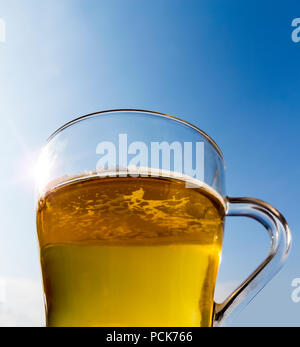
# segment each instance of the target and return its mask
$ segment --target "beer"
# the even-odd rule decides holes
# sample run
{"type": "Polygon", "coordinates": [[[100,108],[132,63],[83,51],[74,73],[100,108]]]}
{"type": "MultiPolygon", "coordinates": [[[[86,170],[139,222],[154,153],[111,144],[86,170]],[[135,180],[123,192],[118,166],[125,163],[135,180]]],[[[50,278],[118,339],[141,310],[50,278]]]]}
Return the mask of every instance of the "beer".
{"type": "Polygon", "coordinates": [[[223,233],[223,222],[225,211],[221,198],[208,186],[201,184],[188,188],[184,179],[169,177],[101,177],[92,176],[79,178],[57,186],[46,193],[39,200],[37,214],[37,223],[46,306],[47,326],[157,326],[175,327],[180,326],[211,326],[213,317],[214,291],[221,252],[223,233]]]}

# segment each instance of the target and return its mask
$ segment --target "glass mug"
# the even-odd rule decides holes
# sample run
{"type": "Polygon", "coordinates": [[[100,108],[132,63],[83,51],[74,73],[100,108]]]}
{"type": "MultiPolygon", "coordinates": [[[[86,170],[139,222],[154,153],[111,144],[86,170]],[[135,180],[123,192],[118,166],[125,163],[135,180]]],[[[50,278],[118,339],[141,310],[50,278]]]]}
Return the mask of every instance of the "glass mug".
{"type": "Polygon", "coordinates": [[[289,251],[291,238],[288,226],[283,216],[274,208],[265,202],[251,198],[230,198],[225,195],[223,155],[214,141],[199,128],[180,119],[156,112],[124,109],[96,113],[81,117],[66,124],[53,134],[41,151],[38,166],[38,182],[37,225],[45,299],[46,319],[47,326],[85,326],[144,327],[148,326],[181,327],[220,326],[226,322],[244,307],[275,274],[284,262],[289,251]],[[264,262],[221,304],[214,303],[214,293],[222,248],[224,216],[245,216],[255,219],[265,227],[271,238],[270,252],[264,262]]]}

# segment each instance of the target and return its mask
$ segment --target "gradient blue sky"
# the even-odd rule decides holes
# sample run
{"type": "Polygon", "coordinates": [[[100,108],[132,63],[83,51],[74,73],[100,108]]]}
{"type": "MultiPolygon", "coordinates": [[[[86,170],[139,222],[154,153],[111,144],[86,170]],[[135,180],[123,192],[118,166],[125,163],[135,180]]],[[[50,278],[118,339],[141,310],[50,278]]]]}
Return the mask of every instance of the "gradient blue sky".
{"type": "MultiPolygon", "coordinates": [[[[0,43],[0,143],[1,153],[0,190],[0,277],[40,282],[40,272],[35,227],[33,183],[29,173],[39,149],[50,134],[64,123],[78,116],[100,110],[120,108],[138,108],[154,110],[178,116],[200,127],[216,141],[223,151],[227,167],[227,195],[256,197],[271,203],[285,215],[293,233],[293,250],[286,266],[240,315],[234,325],[300,325],[300,305],[291,300],[291,281],[300,275],[299,215],[300,177],[299,149],[300,115],[300,44],[291,40],[292,20],[300,17],[300,1],[234,0],[50,0],[0,0],[0,17],[6,22],[6,43],[0,43]]],[[[253,221],[242,218],[228,218],[225,235],[223,260],[218,281],[230,287],[244,279],[263,258],[268,250],[268,237],[262,227],[253,221]]]]}

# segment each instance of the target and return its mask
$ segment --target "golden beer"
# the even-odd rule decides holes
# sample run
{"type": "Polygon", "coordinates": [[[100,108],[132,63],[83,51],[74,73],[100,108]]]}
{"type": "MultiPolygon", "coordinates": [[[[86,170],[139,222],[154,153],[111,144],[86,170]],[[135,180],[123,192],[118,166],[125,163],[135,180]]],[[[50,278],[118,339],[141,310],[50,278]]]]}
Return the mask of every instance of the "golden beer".
{"type": "Polygon", "coordinates": [[[190,327],[197,326],[210,326],[213,320],[214,292],[221,251],[223,234],[224,205],[211,188],[201,185],[187,188],[185,180],[168,177],[97,177],[92,176],[73,180],[50,190],[39,200],[37,214],[37,223],[46,306],[47,326],[112,326],[119,327],[142,326],[190,327]]]}

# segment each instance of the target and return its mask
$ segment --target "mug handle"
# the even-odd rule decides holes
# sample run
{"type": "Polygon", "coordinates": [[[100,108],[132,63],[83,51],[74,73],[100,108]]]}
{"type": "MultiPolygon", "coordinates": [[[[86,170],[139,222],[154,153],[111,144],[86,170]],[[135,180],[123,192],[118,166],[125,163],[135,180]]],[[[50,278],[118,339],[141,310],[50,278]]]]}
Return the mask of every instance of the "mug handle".
{"type": "Polygon", "coordinates": [[[290,250],[291,242],[291,235],[288,224],[283,216],[275,208],[263,201],[256,199],[243,197],[233,198],[227,197],[227,211],[226,216],[245,216],[256,220],[264,226],[270,235],[271,243],[270,251],[267,257],[245,281],[231,294],[227,298],[223,303],[215,303],[214,308],[214,317],[213,326],[220,326],[226,324],[248,304],[273,277],[281,268],[290,250]],[[230,315],[230,320],[228,318],[230,315]]]}

